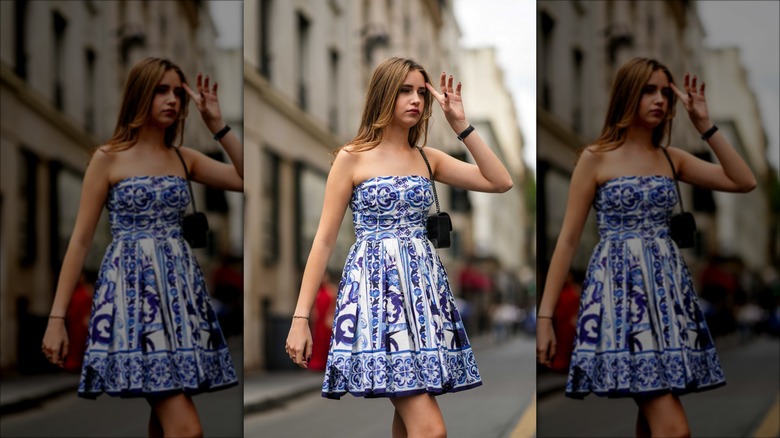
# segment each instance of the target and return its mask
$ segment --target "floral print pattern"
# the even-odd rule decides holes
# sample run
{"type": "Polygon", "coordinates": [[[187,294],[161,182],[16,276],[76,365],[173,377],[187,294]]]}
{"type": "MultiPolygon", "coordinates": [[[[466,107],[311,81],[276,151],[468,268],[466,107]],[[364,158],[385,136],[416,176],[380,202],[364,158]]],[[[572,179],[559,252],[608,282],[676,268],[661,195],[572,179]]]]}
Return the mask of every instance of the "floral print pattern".
{"type": "Polygon", "coordinates": [[[694,291],[690,273],[676,245],[669,235],[669,222],[677,197],[673,179],[663,176],[626,176],[609,180],[598,188],[594,202],[600,240],[593,252],[583,285],[574,348],[566,389],[566,396],[580,399],[591,393],[612,397],[646,395],[668,392],[678,394],[715,388],[726,383],[714,345],[694,291]]]}
{"type": "Polygon", "coordinates": [[[433,203],[432,183],[428,178],[413,175],[375,177],[360,183],[354,188],[350,204],[357,240],[350,250],[339,285],[332,337],[322,391],[323,397],[337,399],[348,393],[364,397],[393,397],[423,393],[438,394],[463,390],[481,385],[481,378],[442,264],[426,234],[425,225],[429,208],[433,203]]]}
{"type": "Polygon", "coordinates": [[[113,240],[106,251],[96,283],[87,345],[78,393],[80,397],[95,398],[104,392],[110,395],[125,397],[162,395],[179,392],[191,394],[223,388],[237,384],[237,376],[208,294],[203,274],[190,247],[182,237],[181,220],[190,199],[186,180],[176,176],[137,176],[121,180],[109,190],[107,205],[113,240]]]}

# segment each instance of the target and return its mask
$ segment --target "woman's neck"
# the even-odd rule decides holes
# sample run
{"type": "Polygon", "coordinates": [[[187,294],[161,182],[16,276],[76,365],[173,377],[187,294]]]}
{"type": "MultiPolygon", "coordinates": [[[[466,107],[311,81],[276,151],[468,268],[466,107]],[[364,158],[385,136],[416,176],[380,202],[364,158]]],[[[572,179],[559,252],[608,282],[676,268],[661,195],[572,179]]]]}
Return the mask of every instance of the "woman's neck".
{"type": "Polygon", "coordinates": [[[396,125],[390,124],[384,130],[381,143],[393,146],[404,146],[408,147],[408,138],[409,130],[408,128],[400,127],[396,125]]]}
{"type": "Polygon", "coordinates": [[[147,124],[140,128],[137,141],[135,146],[165,148],[165,130],[158,127],[147,124]]]}
{"type": "Polygon", "coordinates": [[[623,145],[629,145],[652,148],[653,146],[652,139],[653,129],[645,126],[634,124],[627,129],[626,133],[626,137],[623,145]]]}

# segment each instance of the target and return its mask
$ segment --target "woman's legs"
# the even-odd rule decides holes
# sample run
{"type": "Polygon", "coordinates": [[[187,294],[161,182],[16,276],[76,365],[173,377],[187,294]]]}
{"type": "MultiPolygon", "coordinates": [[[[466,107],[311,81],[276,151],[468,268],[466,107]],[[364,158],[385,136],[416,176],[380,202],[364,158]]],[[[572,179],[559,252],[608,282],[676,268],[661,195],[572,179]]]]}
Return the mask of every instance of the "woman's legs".
{"type": "Polygon", "coordinates": [[[445,438],[447,434],[443,418],[436,399],[432,396],[428,394],[415,395],[390,399],[395,407],[395,414],[393,422],[393,437],[424,438],[445,438]],[[396,435],[404,432],[407,434],[404,435],[396,435]]]}
{"type": "Polygon", "coordinates": [[[636,438],[651,438],[651,433],[649,425],[644,415],[640,409],[638,413],[636,423],[635,430],[635,434],[636,438]]]}
{"type": "Polygon", "coordinates": [[[636,398],[635,400],[639,407],[639,413],[640,417],[637,421],[637,431],[639,431],[641,417],[643,417],[652,437],[690,437],[690,432],[688,422],[682,405],[678,397],[672,394],[664,394],[664,395],[648,398],[636,398]]]}
{"type": "Polygon", "coordinates": [[[394,414],[392,426],[392,438],[407,438],[407,431],[404,424],[402,419],[399,414],[397,410],[394,410],[394,414]]]}
{"type": "Polygon", "coordinates": [[[147,399],[152,408],[152,413],[150,417],[149,432],[150,437],[158,436],[171,437],[193,437],[197,438],[203,436],[202,428],[196,408],[191,397],[184,394],[177,394],[172,396],[160,398],[151,398],[147,399]],[[162,435],[154,435],[158,430],[162,435]],[[159,424],[159,429],[152,427],[159,424]]]}

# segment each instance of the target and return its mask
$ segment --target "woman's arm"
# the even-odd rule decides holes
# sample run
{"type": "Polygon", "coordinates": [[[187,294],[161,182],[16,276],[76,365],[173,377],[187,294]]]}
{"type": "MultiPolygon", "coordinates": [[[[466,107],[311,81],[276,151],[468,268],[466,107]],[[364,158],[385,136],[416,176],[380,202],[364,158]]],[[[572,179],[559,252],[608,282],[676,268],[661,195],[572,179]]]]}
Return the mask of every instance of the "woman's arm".
{"type": "MultiPolygon", "coordinates": [[[[685,151],[669,147],[670,155],[674,162],[680,180],[707,189],[729,192],[749,192],[756,187],[756,180],[749,167],[732,146],[721,132],[716,131],[707,141],[718,160],[720,164],[713,164],[700,159],[685,151]]],[[[703,134],[713,126],[709,118],[704,91],[706,86],[703,82],[697,91],[697,76],[690,80],[690,75],[686,73],[684,83],[685,94],[672,83],[670,86],[684,106],[694,126],[699,133],[703,134]]]]}
{"type": "MultiPolygon", "coordinates": [[[[469,190],[487,192],[505,192],[512,188],[513,182],[507,170],[475,129],[463,141],[475,160],[476,165],[460,161],[438,150],[427,149],[429,153],[431,165],[437,180],[443,183],[469,190]]],[[[441,93],[437,92],[434,87],[426,83],[426,86],[433,97],[439,102],[448,122],[456,134],[463,132],[469,125],[465,117],[461,95],[461,82],[453,89],[453,77],[446,78],[446,73],[442,72],[440,80],[441,93]]]]}
{"type": "MultiPolygon", "coordinates": [[[[342,149],[338,154],[329,173],[326,185],[326,189],[321,217],[306,264],[294,316],[309,316],[315,297],[334,247],[343,218],[352,193],[352,180],[356,157],[346,150],[342,149]]],[[[291,358],[298,366],[308,368],[307,360],[311,357],[312,341],[308,320],[301,318],[294,318],[287,339],[286,348],[291,358]]]]}
{"type": "Polygon", "coordinates": [[[548,271],[538,314],[544,317],[537,320],[537,358],[540,363],[549,366],[556,349],[555,338],[552,325],[552,317],[562,288],[566,279],[572,260],[580,241],[582,231],[594,198],[597,185],[596,181],[598,158],[595,153],[585,150],[580,157],[572,175],[567,206],[562,227],[552,257],[548,271]]]}
{"type": "Polygon", "coordinates": [[[93,156],[86,170],[82,186],[82,194],[75,224],[61,268],[57,287],[50,315],[59,318],[50,318],[43,340],[43,350],[51,362],[63,367],[63,358],[68,354],[68,339],[65,326],[64,318],[94,236],[95,229],[107,197],[109,186],[109,169],[112,158],[106,153],[98,149],[93,156]]]}
{"type": "MultiPolygon", "coordinates": [[[[233,131],[230,131],[219,140],[233,165],[222,163],[192,149],[180,148],[190,170],[192,180],[209,186],[232,191],[243,191],[243,145],[233,131]]],[[[204,80],[200,72],[197,77],[196,92],[183,83],[183,87],[195,104],[211,134],[215,134],[226,126],[222,118],[217,93],[218,85],[215,81],[210,89],[210,79],[207,75],[204,80]]]]}

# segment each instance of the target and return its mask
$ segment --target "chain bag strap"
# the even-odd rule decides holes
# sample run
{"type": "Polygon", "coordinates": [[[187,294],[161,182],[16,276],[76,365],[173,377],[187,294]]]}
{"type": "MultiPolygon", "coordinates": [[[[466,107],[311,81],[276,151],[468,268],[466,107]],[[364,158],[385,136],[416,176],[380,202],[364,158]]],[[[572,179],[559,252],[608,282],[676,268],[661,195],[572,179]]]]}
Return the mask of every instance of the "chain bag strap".
{"type": "Polygon", "coordinates": [[[689,248],[694,246],[696,229],[695,218],[691,213],[684,210],[683,200],[680,191],[677,172],[671,159],[665,147],[660,147],[669,163],[674,177],[674,181],[676,188],[677,195],[680,205],[680,213],[672,216],[670,220],[670,233],[672,238],[680,248],[689,248]]]}
{"type": "Polygon", "coordinates": [[[452,224],[450,216],[445,212],[441,212],[435,183],[431,167],[422,147],[417,147],[424,160],[429,173],[429,179],[432,186],[436,208],[436,214],[428,216],[426,226],[427,236],[431,241],[435,248],[447,248],[451,246],[451,238],[450,233],[452,230],[452,224]]]}
{"type": "Polygon", "coordinates": [[[194,194],[192,188],[190,175],[186,163],[177,147],[173,147],[184,168],[193,212],[184,216],[182,220],[182,233],[185,240],[187,240],[192,248],[202,248],[207,246],[209,226],[205,213],[197,211],[194,194]]]}

